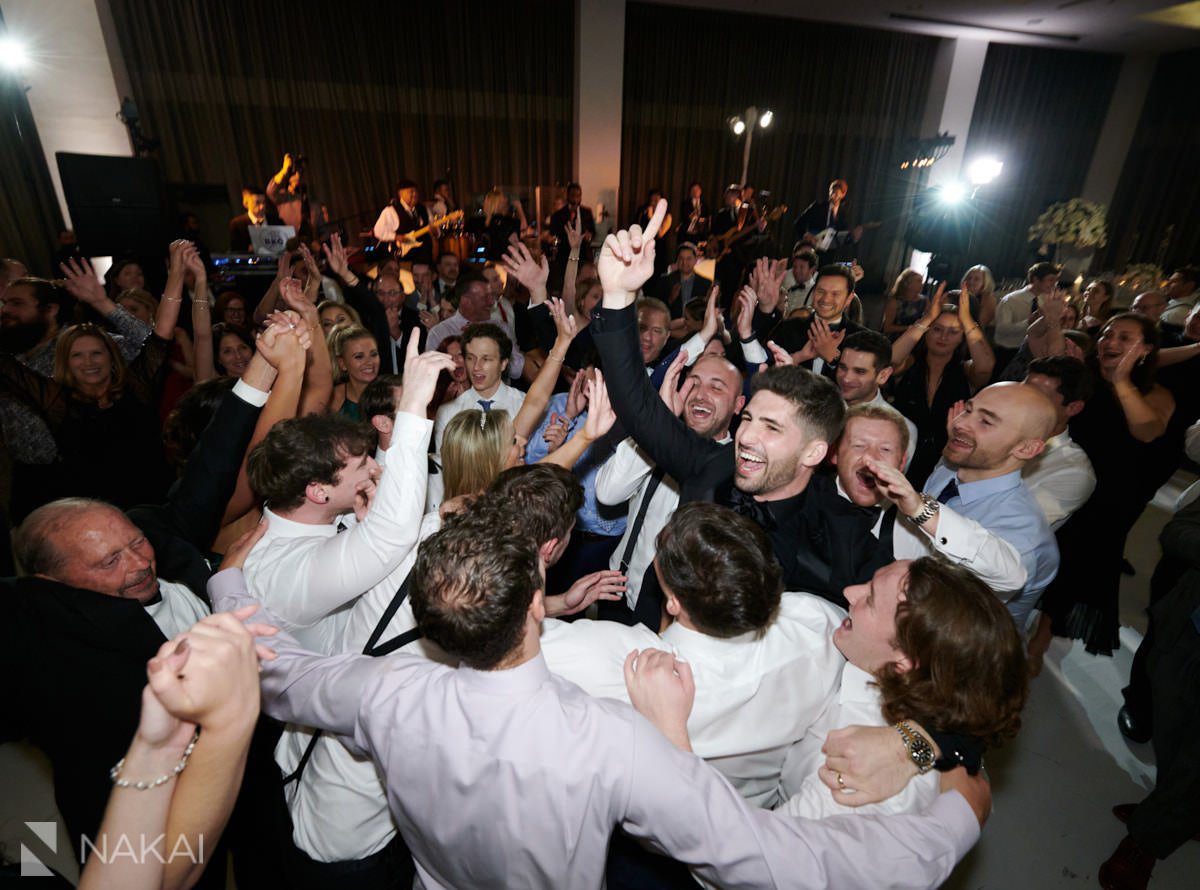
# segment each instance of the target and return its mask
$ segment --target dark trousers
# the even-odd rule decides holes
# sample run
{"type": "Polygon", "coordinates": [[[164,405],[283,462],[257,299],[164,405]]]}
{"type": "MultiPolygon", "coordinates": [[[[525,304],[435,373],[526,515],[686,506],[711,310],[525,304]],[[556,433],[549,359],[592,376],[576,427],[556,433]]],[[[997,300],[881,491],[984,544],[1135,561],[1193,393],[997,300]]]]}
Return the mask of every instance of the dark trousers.
{"type": "Polygon", "coordinates": [[[1131,668],[1129,685],[1122,690],[1126,706],[1140,726],[1153,727],[1153,690],[1148,671],[1148,658],[1155,645],[1156,633],[1156,607],[1175,587],[1187,568],[1187,563],[1176,557],[1164,555],[1156,567],[1151,579],[1147,631],[1135,655],[1131,668]]]}
{"type": "Polygon", "coordinates": [[[1152,648],[1145,654],[1146,668],[1152,692],[1153,743],[1157,764],[1157,777],[1155,789],[1135,810],[1128,823],[1129,833],[1138,846],[1160,859],[1165,858],[1200,830],[1200,634],[1191,617],[1200,606],[1200,570],[1189,570],[1176,587],[1151,609],[1157,633],[1152,648]]]}

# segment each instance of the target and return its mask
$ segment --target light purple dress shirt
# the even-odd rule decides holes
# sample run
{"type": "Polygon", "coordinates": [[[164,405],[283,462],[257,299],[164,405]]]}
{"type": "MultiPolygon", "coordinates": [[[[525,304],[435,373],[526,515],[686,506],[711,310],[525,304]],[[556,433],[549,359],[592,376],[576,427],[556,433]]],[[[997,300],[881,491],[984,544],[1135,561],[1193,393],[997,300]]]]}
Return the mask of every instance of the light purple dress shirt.
{"type": "MultiPolygon", "coordinates": [[[[712,768],[695,755],[678,751],[642,716],[625,704],[590,697],[578,687],[549,673],[541,654],[510,670],[484,671],[450,667],[400,652],[382,659],[356,655],[321,656],[306,652],[283,631],[260,640],[279,655],[262,666],[263,708],[273,717],[338,733],[350,748],[369,754],[382,768],[392,811],[415,860],[419,885],[425,888],[602,888],[609,838],[617,826],[689,865],[700,880],[726,888],[928,888],[941,883],[979,836],[978,824],[965,800],[956,793],[942,795],[926,814],[883,818],[848,816],[812,822],[753,808],[712,768]]],[[[227,610],[251,604],[239,568],[215,574],[208,586],[216,609],[227,610]]],[[[250,620],[272,622],[265,608],[250,620]]]]}

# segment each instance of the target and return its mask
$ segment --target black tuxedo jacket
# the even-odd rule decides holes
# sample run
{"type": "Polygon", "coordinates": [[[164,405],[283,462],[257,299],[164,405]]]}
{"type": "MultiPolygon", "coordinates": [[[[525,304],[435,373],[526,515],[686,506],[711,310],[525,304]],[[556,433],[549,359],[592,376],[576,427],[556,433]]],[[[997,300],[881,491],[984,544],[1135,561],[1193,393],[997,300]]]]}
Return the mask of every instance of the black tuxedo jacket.
{"type": "MultiPolygon", "coordinates": [[[[229,225],[230,253],[250,253],[252,248],[248,229],[252,224],[248,213],[242,213],[231,220],[229,225]]],[[[266,219],[266,225],[282,225],[281,221],[277,215],[272,212],[267,212],[266,219]]]]}
{"type": "MultiPolygon", "coordinates": [[[[620,423],[657,464],[680,484],[680,503],[707,501],[729,506],[738,498],[733,491],[735,456],[732,444],[721,445],[694,433],[667,409],[647,376],[637,339],[635,305],[619,310],[598,309],[589,328],[601,357],[612,405],[620,423]]],[[[765,509],[771,515],[765,527],[783,569],[785,589],[808,591],[844,605],[843,587],[854,582],[879,551],[880,543],[869,533],[879,512],[864,513],[839,496],[831,479],[814,476],[805,492],[787,501],[773,502],[765,509]]],[[[661,596],[653,568],[649,569],[640,592],[638,613],[642,614],[642,597],[661,596]]]]}
{"type": "MultiPolygon", "coordinates": [[[[785,320],[776,326],[770,336],[776,344],[790,353],[798,352],[807,344],[809,332],[814,316],[785,320]]],[[[858,331],[865,330],[864,326],[851,321],[844,315],[840,321],[830,326],[833,332],[844,331],[847,336],[858,331]]],[[[821,374],[832,380],[836,380],[836,363],[824,362],[821,374]]],[[[812,370],[813,360],[802,364],[808,369],[812,370]]]]}
{"type": "MultiPolygon", "coordinates": [[[[681,280],[681,274],[678,270],[657,278],[654,295],[670,307],[672,319],[682,317],[684,304],[679,298],[678,290],[681,280]]],[[[710,285],[709,281],[694,274],[691,295],[691,299],[702,298],[707,296],[710,285]]]]}
{"type": "MultiPolygon", "coordinates": [[[[0,623],[0,675],[14,679],[15,702],[0,711],[0,739],[29,738],[48,755],[54,769],[56,800],[75,845],[83,834],[95,837],[111,787],[108,771],[124,754],[137,728],[146,664],[166,639],[141,603],[75,588],[46,578],[24,577],[0,580],[6,620],[0,623]]],[[[165,505],[130,509],[126,515],[146,533],[155,550],[159,577],[183,582],[202,599],[211,570],[204,555],[217,532],[260,410],[230,393],[222,401],[165,505]]]]}

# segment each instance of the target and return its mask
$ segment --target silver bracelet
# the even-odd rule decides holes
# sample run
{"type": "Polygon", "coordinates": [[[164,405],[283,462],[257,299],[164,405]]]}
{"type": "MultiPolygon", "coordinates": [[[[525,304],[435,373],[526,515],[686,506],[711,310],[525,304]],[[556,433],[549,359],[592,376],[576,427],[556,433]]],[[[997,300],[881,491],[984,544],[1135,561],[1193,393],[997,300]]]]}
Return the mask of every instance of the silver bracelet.
{"type": "Polygon", "coordinates": [[[170,772],[159,777],[149,782],[141,781],[132,781],[118,777],[126,758],[122,757],[110,771],[110,778],[116,787],[127,788],[133,788],[137,790],[147,790],[161,786],[181,773],[186,766],[189,758],[193,751],[199,736],[199,730],[197,729],[192,739],[185,749],[181,759],[170,772]]]}

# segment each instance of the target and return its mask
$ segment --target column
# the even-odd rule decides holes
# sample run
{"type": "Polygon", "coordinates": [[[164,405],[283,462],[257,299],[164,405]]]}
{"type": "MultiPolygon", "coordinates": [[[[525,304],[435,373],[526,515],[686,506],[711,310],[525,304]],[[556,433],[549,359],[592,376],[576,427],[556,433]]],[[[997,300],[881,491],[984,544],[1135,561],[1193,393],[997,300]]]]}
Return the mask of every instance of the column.
{"type": "Polygon", "coordinates": [[[32,60],[24,75],[29,88],[28,99],[64,219],[70,224],[55,156],[58,151],[105,155],[128,156],[132,154],[125,126],[115,118],[121,98],[103,34],[97,0],[3,0],[4,17],[10,35],[25,42],[32,60]]]}
{"type": "Polygon", "coordinates": [[[601,202],[615,214],[620,181],[625,19],[625,0],[577,0],[575,29],[575,140],[574,176],[582,186],[584,203],[592,206],[601,202]]]}
{"type": "Polygon", "coordinates": [[[1100,135],[1098,139],[1081,195],[1084,199],[1107,205],[1111,204],[1136,129],[1155,69],[1157,57],[1152,55],[1128,55],[1124,59],[1100,135]]]}
{"type": "Polygon", "coordinates": [[[930,185],[934,186],[960,178],[965,157],[966,143],[988,46],[987,40],[958,38],[944,40],[935,63],[935,69],[925,116],[926,127],[923,135],[932,135],[936,132],[949,132],[957,138],[949,153],[931,168],[930,185]]]}

